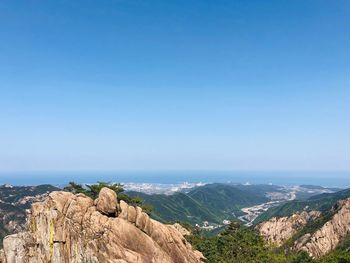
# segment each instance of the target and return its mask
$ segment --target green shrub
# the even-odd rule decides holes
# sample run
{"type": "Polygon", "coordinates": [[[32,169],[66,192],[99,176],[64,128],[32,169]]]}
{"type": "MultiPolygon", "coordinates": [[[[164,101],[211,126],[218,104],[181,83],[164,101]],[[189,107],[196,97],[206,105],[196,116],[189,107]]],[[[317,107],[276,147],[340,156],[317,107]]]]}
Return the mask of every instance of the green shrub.
{"type": "Polygon", "coordinates": [[[71,192],[75,194],[80,193],[82,193],[92,198],[92,199],[96,199],[97,198],[99,193],[102,188],[106,187],[112,190],[117,193],[118,199],[118,200],[122,200],[129,204],[129,205],[136,206],[140,206],[143,210],[145,212],[149,215],[152,211],[154,207],[148,204],[145,204],[143,198],[136,196],[131,197],[125,193],[124,192],[123,186],[119,183],[114,183],[114,184],[103,182],[99,182],[95,184],[87,185],[84,187],[83,185],[75,183],[76,182],[70,182],[65,188],[64,186],[64,190],[67,191],[71,192]]]}

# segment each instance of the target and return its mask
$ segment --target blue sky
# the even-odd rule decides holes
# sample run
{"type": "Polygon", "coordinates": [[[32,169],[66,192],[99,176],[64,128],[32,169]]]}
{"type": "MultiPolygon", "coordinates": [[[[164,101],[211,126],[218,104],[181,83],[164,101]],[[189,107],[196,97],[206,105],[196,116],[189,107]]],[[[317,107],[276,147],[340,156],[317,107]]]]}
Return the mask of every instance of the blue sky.
{"type": "Polygon", "coordinates": [[[0,1],[0,171],[67,170],[152,170],[156,169],[249,170],[350,170],[350,1],[295,0],[285,1],[203,1],[190,0],[166,1],[162,0],[146,1],[131,0],[119,1],[6,1],[0,1]]]}

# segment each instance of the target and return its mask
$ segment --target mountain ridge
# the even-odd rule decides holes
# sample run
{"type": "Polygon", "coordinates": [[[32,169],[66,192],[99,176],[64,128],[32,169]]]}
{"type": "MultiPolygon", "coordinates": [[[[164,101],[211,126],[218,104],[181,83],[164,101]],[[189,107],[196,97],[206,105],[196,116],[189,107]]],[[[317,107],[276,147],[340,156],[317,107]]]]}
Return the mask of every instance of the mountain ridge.
{"type": "Polygon", "coordinates": [[[332,193],[324,193],[312,196],[305,200],[295,200],[287,202],[279,206],[271,208],[267,211],[259,216],[255,221],[255,224],[258,224],[264,221],[266,221],[274,217],[280,217],[289,216],[296,212],[317,210],[323,212],[329,210],[331,210],[334,205],[340,200],[350,197],[350,187],[349,189],[345,189],[332,193]]]}
{"type": "Polygon", "coordinates": [[[276,191],[280,188],[279,186],[261,185],[252,185],[248,186],[239,184],[231,184],[213,183],[191,189],[186,193],[175,193],[171,195],[157,194],[148,195],[144,193],[132,191],[127,191],[130,196],[139,196],[143,198],[145,202],[154,206],[154,210],[152,216],[163,222],[181,221],[194,224],[206,221],[217,223],[222,223],[223,220],[236,218],[235,214],[241,214],[240,208],[260,204],[269,200],[266,196],[267,190],[276,191]]]}

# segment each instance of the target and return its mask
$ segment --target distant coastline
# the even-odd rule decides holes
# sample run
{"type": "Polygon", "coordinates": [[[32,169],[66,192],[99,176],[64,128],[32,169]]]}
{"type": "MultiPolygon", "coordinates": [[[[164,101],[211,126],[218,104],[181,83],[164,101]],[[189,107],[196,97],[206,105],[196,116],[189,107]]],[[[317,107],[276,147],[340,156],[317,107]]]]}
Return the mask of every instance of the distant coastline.
{"type": "Polygon", "coordinates": [[[185,182],[192,183],[212,183],[216,182],[223,183],[238,183],[288,185],[301,185],[306,184],[323,186],[328,187],[345,187],[350,186],[350,172],[330,171],[325,172],[309,171],[250,171],[129,171],[101,172],[96,171],[92,172],[45,172],[42,171],[38,172],[0,172],[0,184],[10,183],[14,185],[35,185],[42,184],[63,185],[71,181],[82,183],[94,183],[98,181],[130,183],[170,184],[180,184],[185,182]]]}

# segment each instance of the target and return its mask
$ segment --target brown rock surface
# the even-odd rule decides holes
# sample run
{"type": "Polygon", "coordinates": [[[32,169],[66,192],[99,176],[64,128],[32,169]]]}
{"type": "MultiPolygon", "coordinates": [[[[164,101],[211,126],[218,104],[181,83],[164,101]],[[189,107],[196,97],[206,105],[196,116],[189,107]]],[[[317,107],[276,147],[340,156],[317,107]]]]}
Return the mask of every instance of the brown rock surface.
{"type": "Polygon", "coordinates": [[[176,224],[173,224],[173,228],[174,226],[183,236],[187,236],[191,234],[191,232],[178,223],[174,223],[176,224]]]}
{"type": "Polygon", "coordinates": [[[303,211],[305,212],[298,213],[288,217],[283,217],[279,218],[275,217],[258,225],[256,228],[264,239],[271,244],[279,246],[281,245],[295,234],[299,230],[306,225],[309,221],[314,219],[320,216],[320,212],[316,211],[307,212],[303,211]]]}
{"type": "Polygon", "coordinates": [[[325,255],[332,250],[336,248],[339,243],[350,233],[350,198],[343,200],[338,202],[335,208],[336,212],[331,219],[323,225],[320,229],[315,232],[311,234],[309,233],[303,236],[295,242],[294,249],[299,250],[306,251],[311,257],[319,258],[325,255]]]}
{"type": "Polygon", "coordinates": [[[95,206],[92,199],[82,194],[75,195],[65,192],[52,192],[45,201],[33,204],[28,220],[28,231],[6,237],[3,242],[2,263],[44,263],[48,262],[57,263],[66,263],[70,262],[79,263],[139,263],[143,262],[166,263],[182,263],[201,262],[202,254],[193,250],[190,244],[185,240],[183,236],[175,227],[160,223],[152,219],[138,207],[132,207],[121,201],[120,206],[121,212],[118,217],[108,217],[105,213],[111,214],[111,204],[116,208],[117,204],[103,202],[104,198],[109,199],[109,193],[101,195],[95,206]]]}
{"type": "Polygon", "coordinates": [[[112,190],[106,187],[105,187],[103,188],[102,188],[96,201],[96,207],[98,211],[106,215],[112,215],[116,213],[117,211],[117,197],[116,193],[112,190]]]}

